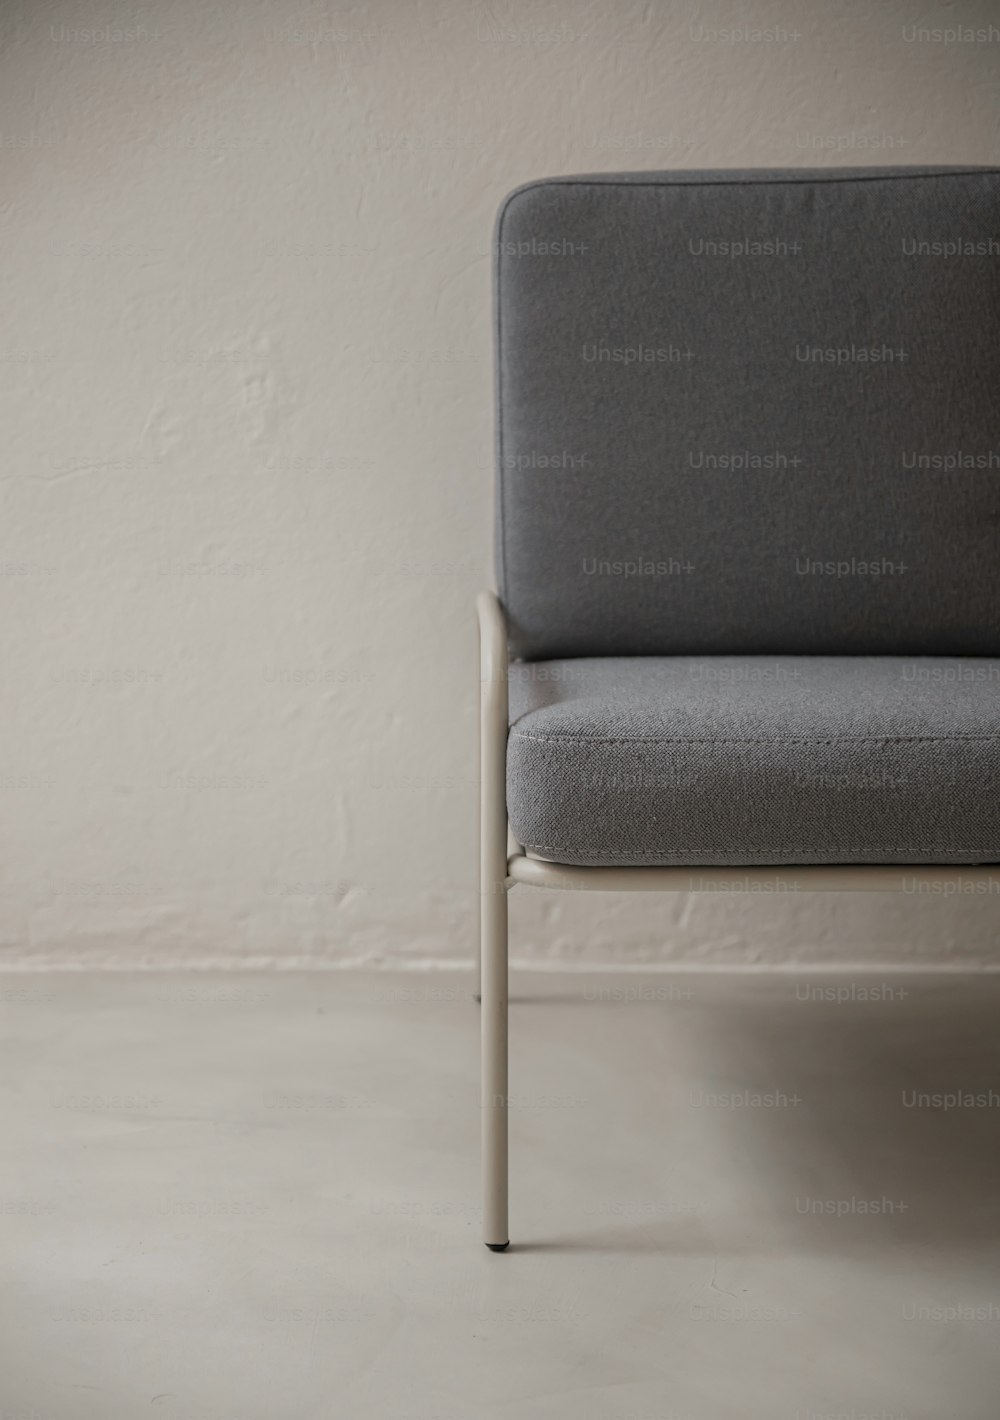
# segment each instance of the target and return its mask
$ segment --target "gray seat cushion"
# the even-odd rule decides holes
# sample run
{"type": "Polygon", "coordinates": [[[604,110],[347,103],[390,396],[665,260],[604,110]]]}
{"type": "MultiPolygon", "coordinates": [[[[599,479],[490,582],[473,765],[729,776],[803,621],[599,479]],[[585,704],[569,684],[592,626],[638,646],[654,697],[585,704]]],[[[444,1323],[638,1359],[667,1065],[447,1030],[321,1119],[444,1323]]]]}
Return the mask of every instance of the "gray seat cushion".
{"type": "Polygon", "coordinates": [[[515,655],[523,657],[701,654],[1000,655],[1000,338],[1000,169],[871,169],[604,174],[544,180],[519,189],[502,205],[496,235],[498,454],[497,574],[515,655]]]}
{"type": "Polygon", "coordinates": [[[1000,861],[1000,660],[880,657],[678,657],[555,660],[511,665],[507,789],[509,819],[518,841],[548,860],[581,865],[754,865],[857,863],[969,864],[1000,861]]]}

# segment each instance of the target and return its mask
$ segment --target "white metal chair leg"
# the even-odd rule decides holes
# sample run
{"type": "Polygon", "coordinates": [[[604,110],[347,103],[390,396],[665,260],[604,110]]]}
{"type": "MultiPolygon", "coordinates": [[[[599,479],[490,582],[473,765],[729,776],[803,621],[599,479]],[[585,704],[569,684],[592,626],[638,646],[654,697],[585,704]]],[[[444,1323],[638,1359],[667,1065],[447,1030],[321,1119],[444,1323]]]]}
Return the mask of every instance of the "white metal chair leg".
{"type": "Polygon", "coordinates": [[[492,1251],[503,1251],[508,1245],[508,956],[506,755],[508,724],[507,645],[505,621],[496,597],[483,593],[478,600],[481,654],[480,785],[480,905],[481,1073],[483,1240],[492,1251]]]}
{"type": "Polygon", "coordinates": [[[507,906],[506,889],[487,880],[483,883],[482,940],[483,953],[481,1018],[483,1226],[484,1243],[493,1251],[503,1251],[508,1244],[508,975],[507,906]]]}
{"type": "MultiPolygon", "coordinates": [[[[474,1001],[481,1002],[482,997],[482,969],[484,932],[480,926],[480,936],[475,959],[475,980],[474,1001]]],[[[521,856],[524,851],[513,836],[508,823],[507,832],[507,883],[508,889],[514,885],[510,876],[510,861],[512,856],[521,856]]]]}

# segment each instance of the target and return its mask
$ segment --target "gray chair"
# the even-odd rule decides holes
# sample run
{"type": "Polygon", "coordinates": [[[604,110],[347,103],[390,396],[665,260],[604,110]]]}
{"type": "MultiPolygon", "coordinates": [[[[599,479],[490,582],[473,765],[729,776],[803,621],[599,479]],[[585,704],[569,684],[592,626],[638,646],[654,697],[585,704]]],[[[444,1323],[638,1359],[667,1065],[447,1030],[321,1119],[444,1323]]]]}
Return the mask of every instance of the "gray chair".
{"type": "Polygon", "coordinates": [[[481,816],[484,1240],[496,1252],[507,1247],[507,892],[514,884],[595,889],[1000,891],[1000,739],[1000,168],[636,173],[556,178],[519,187],[500,208],[495,245],[497,432],[496,564],[499,593],[479,596],[482,659],[481,816]]]}

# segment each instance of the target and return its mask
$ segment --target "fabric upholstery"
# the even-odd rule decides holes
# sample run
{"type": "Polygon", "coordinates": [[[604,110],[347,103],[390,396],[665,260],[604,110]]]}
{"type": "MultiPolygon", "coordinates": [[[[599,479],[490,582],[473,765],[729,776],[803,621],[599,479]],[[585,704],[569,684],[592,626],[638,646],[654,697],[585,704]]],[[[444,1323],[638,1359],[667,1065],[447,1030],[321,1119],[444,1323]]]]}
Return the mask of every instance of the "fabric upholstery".
{"type": "Polygon", "coordinates": [[[519,842],[549,860],[582,865],[733,865],[813,863],[979,863],[1000,861],[1000,660],[884,657],[679,657],[558,659],[510,666],[511,726],[508,745],[507,794],[510,824],[519,842]]]}
{"type": "MultiPolygon", "coordinates": [[[[525,657],[739,654],[997,656],[1000,652],[1000,168],[610,174],[545,180],[517,190],[503,203],[496,229],[498,452],[497,565],[514,655],[525,657]]],[[[835,839],[850,838],[848,819],[835,825],[835,839]]]]}

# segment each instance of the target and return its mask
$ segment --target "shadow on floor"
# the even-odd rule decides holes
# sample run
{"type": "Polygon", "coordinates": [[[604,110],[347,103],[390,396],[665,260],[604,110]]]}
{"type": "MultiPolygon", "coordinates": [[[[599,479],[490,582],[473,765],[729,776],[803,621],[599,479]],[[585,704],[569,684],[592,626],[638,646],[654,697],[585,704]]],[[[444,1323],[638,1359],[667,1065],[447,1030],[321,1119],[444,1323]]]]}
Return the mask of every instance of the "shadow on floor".
{"type": "MultiPolygon", "coordinates": [[[[839,1002],[796,995],[823,985],[814,978],[753,980],[743,993],[732,977],[717,990],[700,982],[695,1006],[644,1006],[642,1016],[593,1023],[603,1034],[627,1025],[659,1037],[655,1068],[665,1072],[663,1103],[649,1127],[696,1141],[698,1150],[736,1173],[730,1215],[707,1208],[702,1216],[586,1224],[569,1234],[512,1242],[510,1253],[583,1252],[684,1255],[722,1250],[731,1254],[818,1253],[860,1258],[887,1250],[987,1254],[1000,1238],[1000,978],[887,978],[896,994],[877,1000],[839,1002]],[[745,1092],[784,1099],[781,1106],[739,1107],[705,1103],[745,1092]]],[[[587,1004],[583,996],[535,997],[537,1004],[587,1004]]]]}

